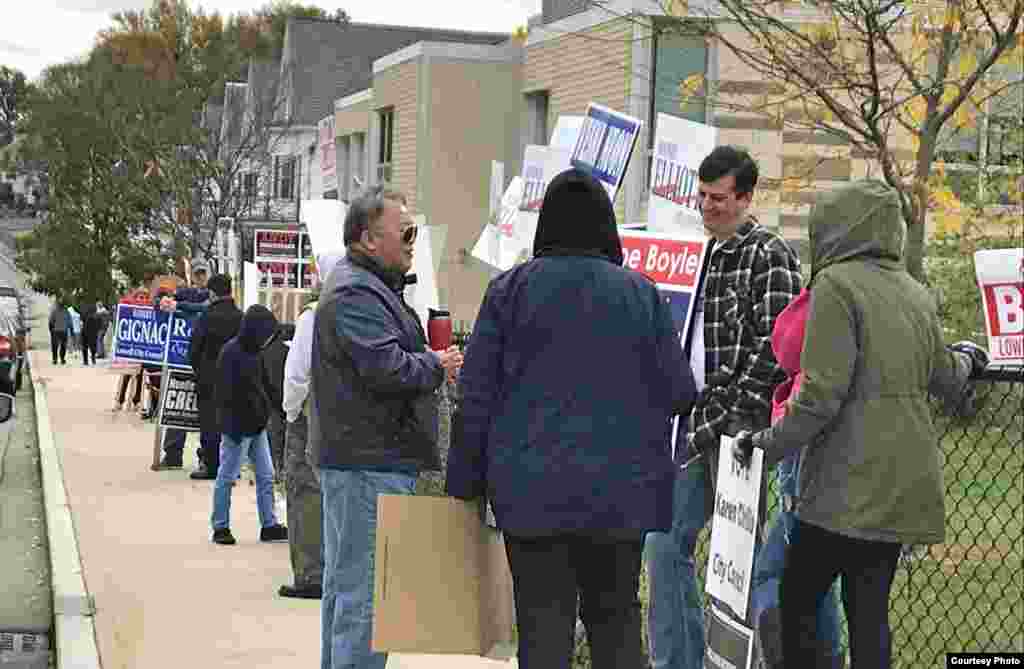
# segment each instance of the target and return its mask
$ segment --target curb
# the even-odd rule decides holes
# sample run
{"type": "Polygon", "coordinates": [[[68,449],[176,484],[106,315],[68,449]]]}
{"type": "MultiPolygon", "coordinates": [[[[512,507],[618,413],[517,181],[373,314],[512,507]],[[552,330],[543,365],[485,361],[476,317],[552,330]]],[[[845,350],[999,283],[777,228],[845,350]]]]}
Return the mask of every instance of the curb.
{"type": "MultiPolygon", "coordinates": [[[[37,375],[35,364],[30,364],[34,401],[50,559],[54,617],[56,665],[58,669],[100,669],[101,665],[94,624],[95,607],[85,583],[72,512],[68,502],[60,456],[52,432],[47,400],[45,380],[37,375]]],[[[29,352],[31,362],[36,362],[36,352],[29,352]]]]}

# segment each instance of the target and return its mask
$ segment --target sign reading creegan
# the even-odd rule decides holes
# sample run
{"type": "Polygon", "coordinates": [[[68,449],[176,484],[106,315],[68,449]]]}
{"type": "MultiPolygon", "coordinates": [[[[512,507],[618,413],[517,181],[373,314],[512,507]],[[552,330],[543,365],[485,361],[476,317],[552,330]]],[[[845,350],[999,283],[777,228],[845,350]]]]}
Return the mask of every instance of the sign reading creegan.
{"type": "Polygon", "coordinates": [[[195,377],[192,373],[184,372],[174,372],[163,386],[162,407],[160,414],[160,426],[164,427],[182,429],[188,431],[200,431],[200,418],[195,377]]]}

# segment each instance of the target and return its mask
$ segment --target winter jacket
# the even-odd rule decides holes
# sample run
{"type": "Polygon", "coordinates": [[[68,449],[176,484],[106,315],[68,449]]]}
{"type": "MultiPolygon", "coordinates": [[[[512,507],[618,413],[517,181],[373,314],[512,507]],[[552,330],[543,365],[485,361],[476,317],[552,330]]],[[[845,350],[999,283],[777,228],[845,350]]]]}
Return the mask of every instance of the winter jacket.
{"type": "Polygon", "coordinates": [[[461,420],[449,456],[447,484],[449,495],[467,499],[485,495],[491,500],[499,528],[518,537],[580,534],[638,539],[647,531],[667,531],[671,527],[675,473],[670,446],[670,416],[689,412],[696,390],[669,308],[653,283],[642,275],[622,267],[622,254],[611,204],[600,183],[572,169],[551,181],[539,217],[534,260],[501,274],[490,283],[467,347],[465,364],[460,374],[461,420]]]}
{"type": "Polygon", "coordinates": [[[215,395],[218,376],[217,360],[225,344],[239,333],[243,316],[231,297],[222,297],[212,302],[208,310],[197,318],[193,326],[190,347],[190,364],[196,376],[201,428],[205,432],[220,432],[215,395]]]}
{"type": "Polygon", "coordinates": [[[272,404],[272,411],[283,414],[283,390],[286,360],[289,350],[289,343],[293,339],[296,327],[294,324],[283,323],[278,325],[275,335],[272,340],[263,350],[261,354],[264,367],[266,371],[269,383],[267,390],[272,404]]]}
{"type": "Polygon", "coordinates": [[[802,447],[796,514],[805,522],[856,539],[902,543],[934,543],[943,541],[945,520],[942,455],[928,400],[929,391],[953,398],[961,392],[971,369],[968,356],[947,351],[931,294],[907,273],[901,260],[905,233],[897,194],[881,182],[859,181],[820,196],[809,218],[812,265],[809,312],[801,355],[802,379],[798,392],[789,400],[785,416],[772,427],[754,436],[755,444],[765,448],[768,463],[802,447]]]}
{"type": "Polygon", "coordinates": [[[49,330],[54,333],[67,334],[69,327],[70,317],[66,308],[57,305],[51,310],[49,318],[49,330]]]}
{"type": "Polygon", "coordinates": [[[270,416],[271,405],[267,390],[268,379],[262,364],[261,353],[263,348],[274,334],[277,327],[276,317],[263,305],[252,305],[243,317],[238,335],[229,340],[222,350],[217,362],[217,375],[216,398],[220,432],[234,439],[257,434],[265,429],[270,416]]]}
{"type": "Polygon", "coordinates": [[[427,350],[424,332],[416,312],[403,301],[404,277],[385,271],[372,259],[352,249],[330,274],[318,301],[313,338],[311,389],[312,406],[310,427],[320,447],[320,466],[327,469],[380,471],[410,473],[440,467],[437,446],[438,417],[436,392],[445,376],[437,354],[427,350]]]}

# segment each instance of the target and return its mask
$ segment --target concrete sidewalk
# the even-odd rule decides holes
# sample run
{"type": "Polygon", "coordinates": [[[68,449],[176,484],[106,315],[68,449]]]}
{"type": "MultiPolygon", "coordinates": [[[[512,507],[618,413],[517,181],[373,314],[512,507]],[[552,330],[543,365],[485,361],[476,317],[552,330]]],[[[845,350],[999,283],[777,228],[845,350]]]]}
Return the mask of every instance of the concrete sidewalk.
{"type": "MultiPolygon", "coordinates": [[[[279,586],[291,581],[287,544],[260,544],[254,487],[243,484],[235,487],[232,506],[232,529],[240,544],[232,547],[216,546],[210,542],[211,482],[189,480],[188,473],[194,464],[197,437],[191,434],[186,451],[184,471],[150,472],[154,426],[131,414],[110,412],[117,377],[101,367],[84,367],[70,356],[67,366],[52,366],[48,350],[31,354],[36,376],[45,382],[53,435],[62,460],[69,503],[73,511],[86,584],[95,602],[95,626],[104,669],[154,669],[188,667],[319,668],[320,602],[282,599],[275,594],[279,586]]],[[[512,667],[516,664],[449,656],[391,656],[388,669],[498,669],[512,667]]]]}

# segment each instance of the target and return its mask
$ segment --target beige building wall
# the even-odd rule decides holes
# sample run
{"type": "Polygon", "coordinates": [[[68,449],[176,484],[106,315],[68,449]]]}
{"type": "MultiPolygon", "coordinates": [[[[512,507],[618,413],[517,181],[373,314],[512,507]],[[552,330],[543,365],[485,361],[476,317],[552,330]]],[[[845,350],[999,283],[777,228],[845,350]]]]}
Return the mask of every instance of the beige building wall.
{"type": "Polygon", "coordinates": [[[340,138],[356,133],[369,133],[371,121],[371,110],[372,100],[367,100],[352,105],[335,113],[336,136],[340,138]]]}
{"type": "MultiPolygon", "coordinates": [[[[632,53],[634,29],[630,19],[616,19],[578,32],[570,32],[527,47],[523,71],[523,94],[546,91],[548,95],[548,111],[547,126],[550,133],[560,115],[583,115],[589,102],[595,102],[621,112],[628,113],[631,81],[633,73],[632,53]]],[[[617,218],[621,224],[625,222],[625,192],[621,188],[615,204],[617,218]]],[[[646,170],[641,161],[632,160],[623,183],[628,183],[634,170],[646,170]]],[[[520,100],[520,109],[526,105],[520,100]]]]}
{"type": "Polygon", "coordinates": [[[418,146],[430,186],[424,211],[429,225],[447,225],[447,236],[438,279],[441,302],[449,307],[455,320],[474,320],[490,277],[485,268],[469,256],[489,215],[489,198],[492,161],[504,161],[506,180],[519,173],[521,160],[519,145],[519,105],[521,100],[522,68],[520,63],[430,59],[422,65],[429,83],[429,134],[421,137],[418,146]]]}
{"type": "MultiPolygon", "coordinates": [[[[417,167],[417,144],[419,133],[419,122],[417,108],[420,92],[420,62],[418,59],[397,65],[374,75],[373,113],[389,107],[394,108],[394,125],[392,155],[392,185],[406,194],[410,211],[414,214],[418,213],[424,187],[418,180],[417,167]]],[[[377,166],[376,153],[378,149],[376,132],[366,148],[374,155],[371,164],[377,166]]],[[[369,174],[370,182],[376,182],[376,174],[369,174]]]]}

